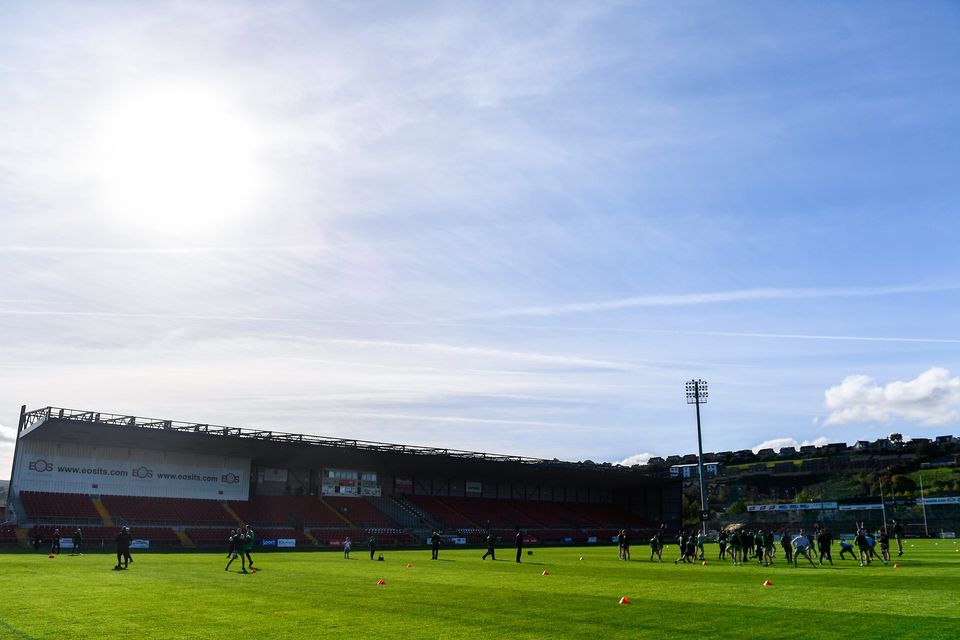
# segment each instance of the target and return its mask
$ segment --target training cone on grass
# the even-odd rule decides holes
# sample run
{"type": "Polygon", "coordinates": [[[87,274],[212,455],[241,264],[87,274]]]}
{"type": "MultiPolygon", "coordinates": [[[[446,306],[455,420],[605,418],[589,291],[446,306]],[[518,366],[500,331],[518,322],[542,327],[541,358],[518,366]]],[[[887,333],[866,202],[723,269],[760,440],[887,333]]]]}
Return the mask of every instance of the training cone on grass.
{"type": "Polygon", "coordinates": [[[543,576],[549,576],[550,574],[551,573],[547,570],[544,570],[542,573],[543,576]]]}
{"type": "Polygon", "coordinates": [[[412,563],[408,563],[406,566],[406,568],[413,568],[413,564],[412,563]]]}
{"type": "Polygon", "coordinates": [[[52,558],[51,559],[56,557],[56,555],[52,553],[51,552],[48,556],[48,558],[52,558]]]}
{"type": "Polygon", "coordinates": [[[378,579],[377,585],[384,585],[386,584],[384,579],[380,579],[379,581],[378,579]]]}
{"type": "Polygon", "coordinates": [[[703,561],[702,562],[702,566],[707,566],[708,564],[709,563],[705,560],[703,561]]]}
{"type": "Polygon", "coordinates": [[[894,563],[893,567],[894,569],[898,569],[902,567],[901,566],[900,563],[894,563]]]}
{"type": "Polygon", "coordinates": [[[629,598],[625,596],[619,600],[619,605],[624,605],[631,604],[631,602],[629,598]]]}
{"type": "Polygon", "coordinates": [[[583,561],[584,559],[583,555],[582,557],[581,555],[579,558],[580,561],[583,561]]]}
{"type": "Polygon", "coordinates": [[[767,579],[763,583],[762,582],[763,586],[768,587],[773,586],[773,582],[771,580],[767,579]]]}
{"type": "Polygon", "coordinates": [[[251,569],[251,573],[255,574],[257,573],[257,569],[251,569]]]}

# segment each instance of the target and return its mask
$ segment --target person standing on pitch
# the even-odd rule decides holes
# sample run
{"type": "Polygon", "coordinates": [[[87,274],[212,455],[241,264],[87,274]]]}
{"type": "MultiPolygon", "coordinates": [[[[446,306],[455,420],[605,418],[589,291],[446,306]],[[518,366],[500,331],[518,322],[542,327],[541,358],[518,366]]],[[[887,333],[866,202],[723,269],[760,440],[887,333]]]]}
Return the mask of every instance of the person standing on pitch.
{"type": "Polygon", "coordinates": [[[236,536],[240,529],[236,529],[230,531],[228,538],[228,553],[226,557],[229,559],[232,557],[236,550],[236,536]]]}
{"type": "Polygon", "coordinates": [[[820,528],[817,539],[817,542],[819,550],[819,564],[822,565],[825,557],[833,566],[831,549],[833,540],[832,541],[832,536],[826,528],[820,528]]]}
{"type": "Polygon", "coordinates": [[[344,541],[343,546],[344,558],[349,560],[350,556],[350,552],[352,548],[352,542],[349,536],[347,536],[344,541]]]}
{"type": "Polygon", "coordinates": [[[375,559],[375,555],[377,544],[375,539],[372,535],[369,539],[368,544],[370,559],[373,560],[375,559]]]}
{"type": "Polygon", "coordinates": [[[781,537],[780,543],[782,548],[784,552],[785,558],[788,565],[793,563],[793,558],[791,540],[790,535],[788,531],[784,531],[781,537]]]}
{"type": "Polygon", "coordinates": [[[491,532],[486,537],[486,545],[487,549],[485,553],[482,557],[483,561],[489,555],[492,560],[496,560],[495,555],[494,538],[491,532]]]}
{"type": "Polygon", "coordinates": [[[82,555],[82,551],[83,535],[81,529],[78,527],[75,531],[72,537],[74,548],[73,555],[82,555]]]}
{"type": "Polygon", "coordinates": [[[253,569],[253,561],[250,553],[253,549],[255,544],[255,531],[248,525],[244,525],[243,538],[243,552],[247,560],[247,563],[250,569],[253,569]]]}
{"type": "Polygon", "coordinates": [[[55,529],[52,535],[51,546],[50,554],[59,554],[61,551],[61,535],[59,529],[55,529]]]}
{"type": "Polygon", "coordinates": [[[617,540],[620,560],[625,560],[624,545],[626,535],[625,534],[625,530],[620,530],[617,536],[617,540]]]}
{"type": "Polygon", "coordinates": [[[898,557],[903,556],[903,543],[904,529],[902,525],[895,517],[892,521],[894,523],[893,530],[894,537],[897,543],[898,549],[898,557]]]}
{"type": "Polygon", "coordinates": [[[432,560],[437,560],[441,541],[441,536],[437,530],[433,530],[431,535],[432,555],[432,560]]]}
{"type": "Polygon", "coordinates": [[[516,554],[516,562],[519,563],[521,562],[521,558],[523,547],[523,532],[521,531],[519,525],[516,528],[515,542],[516,554]]]}
{"type": "Polygon", "coordinates": [[[663,534],[663,529],[661,528],[651,537],[650,542],[651,554],[650,559],[651,563],[656,555],[659,562],[662,562],[663,534]]]}
{"type": "Polygon", "coordinates": [[[811,543],[805,534],[805,530],[801,529],[798,536],[793,539],[793,545],[794,549],[793,554],[794,567],[797,567],[797,564],[799,557],[803,556],[809,561],[812,566],[816,568],[817,566],[812,559],[811,554],[811,543]]]}
{"type": "Polygon", "coordinates": [[[130,546],[132,542],[132,536],[128,527],[122,527],[116,537],[116,546],[117,564],[114,570],[127,569],[129,562],[132,562],[132,557],[130,553],[130,546]]]}
{"type": "Polygon", "coordinates": [[[228,571],[231,564],[239,556],[241,560],[242,573],[247,573],[247,572],[243,550],[245,539],[243,532],[239,528],[231,535],[231,554],[224,571],[228,571]]]}
{"type": "Polygon", "coordinates": [[[888,563],[891,558],[889,547],[889,538],[887,533],[882,529],[878,529],[876,538],[881,551],[881,558],[885,564],[888,563]]]}

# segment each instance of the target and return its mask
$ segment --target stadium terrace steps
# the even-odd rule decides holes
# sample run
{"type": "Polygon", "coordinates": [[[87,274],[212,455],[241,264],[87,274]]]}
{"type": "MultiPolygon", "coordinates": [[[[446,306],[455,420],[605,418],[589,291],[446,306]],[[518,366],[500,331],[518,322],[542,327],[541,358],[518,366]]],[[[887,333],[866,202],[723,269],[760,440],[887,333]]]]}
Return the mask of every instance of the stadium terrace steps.
{"type": "Polygon", "coordinates": [[[194,542],[190,538],[185,531],[180,530],[176,530],[175,532],[182,546],[186,548],[195,548],[196,546],[194,542]]]}
{"type": "Polygon", "coordinates": [[[399,524],[384,513],[365,498],[349,497],[326,496],[322,499],[339,514],[353,525],[363,528],[378,527],[395,527],[399,524]]]}
{"type": "Polygon", "coordinates": [[[318,541],[317,539],[311,532],[307,531],[303,531],[303,534],[306,539],[311,542],[314,546],[318,546],[318,541]]]}
{"type": "Polygon", "coordinates": [[[334,514],[341,520],[349,526],[356,528],[356,525],[333,505],[326,501],[327,500],[322,500],[322,503],[334,514]]]}
{"type": "Polygon", "coordinates": [[[380,511],[387,517],[397,524],[406,527],[426,526],[424,519],[419,517],[392,498],[385,496],[365,498],[367,501],[380,511]]]}
{"type": "Polygon", "coordinates": [[[381,497],[377,499],[382,501],[386,508],[382,509],[389,515],[392,515],[397,522],[405,526],[434,529],[438,528],[441,524],[439,521],[415,505],[405,500],[401,497],[381,497]]]}
{"type": "Polygon", "coordinates": [[[465,527],[470,528],[479,526],[479,525],[443,502],[438,497],[416,495],[418,496],[407,496],[407,500],[430,516],[436,521],[440,523],[446,528],[452,528],[465,527]]]}
{"type": "Polygon", "coordinates": [[[221,502],[220,504],[236,523],[241,525],[245,523],[243,521],[240,517],[234,510],[227,502],[221,502]]]}
{"type": "Polygon", "coordinates": [[[94,507],[100,515],[102,521],[104,526],[112,528],[116,526],[112,517],[106,508],[101,499],[97,498],[92,498],[92,500],[94,507]]]}

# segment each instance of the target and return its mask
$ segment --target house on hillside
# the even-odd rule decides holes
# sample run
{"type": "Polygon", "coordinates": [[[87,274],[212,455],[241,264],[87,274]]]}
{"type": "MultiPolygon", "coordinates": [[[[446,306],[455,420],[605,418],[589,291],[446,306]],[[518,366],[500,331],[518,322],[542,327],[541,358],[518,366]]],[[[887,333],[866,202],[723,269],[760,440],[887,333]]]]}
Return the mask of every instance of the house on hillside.
{"type": "Polygon", "coordinates": [[[786,446],[781,448],[778,454],[781,458],[792,456],[797,454],[797,449],[793,446],[786,446]]]}
{"type": "MultiPolygon", "coordinates": [[[[669,471],[671,477],[688,478],[694,478],[699,477],[699,469],[697,464],[679,464],[670,466],[669,471]]],[[[715,477],[720,474],[721,466],[719,463],[704,463],[703,466],[705,477],[715,477]]]]}
{"type": "Polygon", "coordinates": [[[835,454],[841,454],[847,451],[848,447],[846,443],[832,443],[825,445],[825,452],[832,455],[835,454]]]}
{"type": "Polygon", "coordinates": [[[859,451],[864,452],[872,450],[873,447],[869,441],[859,440],[854,444],[853,449],[859,451]]]}
{"type": "Polygon", "coordinates": [[[806,455],[815,455],[819,449],[814,445],[805,445],[800,447],[800,453],[806,455]]]}

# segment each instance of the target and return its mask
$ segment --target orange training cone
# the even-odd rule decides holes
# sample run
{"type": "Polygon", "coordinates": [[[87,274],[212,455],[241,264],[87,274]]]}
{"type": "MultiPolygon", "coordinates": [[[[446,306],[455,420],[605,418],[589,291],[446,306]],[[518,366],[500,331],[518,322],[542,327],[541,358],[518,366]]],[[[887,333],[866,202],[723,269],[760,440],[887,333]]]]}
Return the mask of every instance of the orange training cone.
{"type": "Polygon", "coordinates": [[[257,573],[257,569],[253,569],[252,568],[251,573],[255,574],[257,573]]]}
{"type": "Polygon", "coordinates": [[[702,562],[702,566],[707,566],[707,564],[708,564],[706,560],[705,560],[702,562]]]}
{"type": "Polygon", "coordinates": [[[629,598],[625,596],[619,600],[619,605],[624,605],[631,604],[631,602],[629,598]]]}
{"type": "Polygon", "coordinates": [[[763,582],[763,586],[767,587],[772,586],[773,586],[773,582],[770,580],[768,579],[763,582]]]}
{"type": "Polygon", "coordinates": [[[379,585],[384,585],[386,584],[384,579],[379,579],[377,583],[379,585]]]}
{"type": "Polygon", "coordinates": [[[550,574],[551,573],[547,570],[544,570],[542,573],[543,576],[549,576],[550,574]]]}
{"type": "Polygon", "coordinates": [[[53,553],[50,553],[48,557],[49,558],[54,558],[57,556],[53,553]]]}
{"type": "Polygon", "coordinates": [[[406,568],[413,568],[413,567],[412,563],[408,563],[406,566],[406,568]]]}
{"type": "Polygon", "coordinates": [[[893,568],[897,569],[901,568],[901,567],[900,563],[895,563],[893,566],[893,568]]]}

